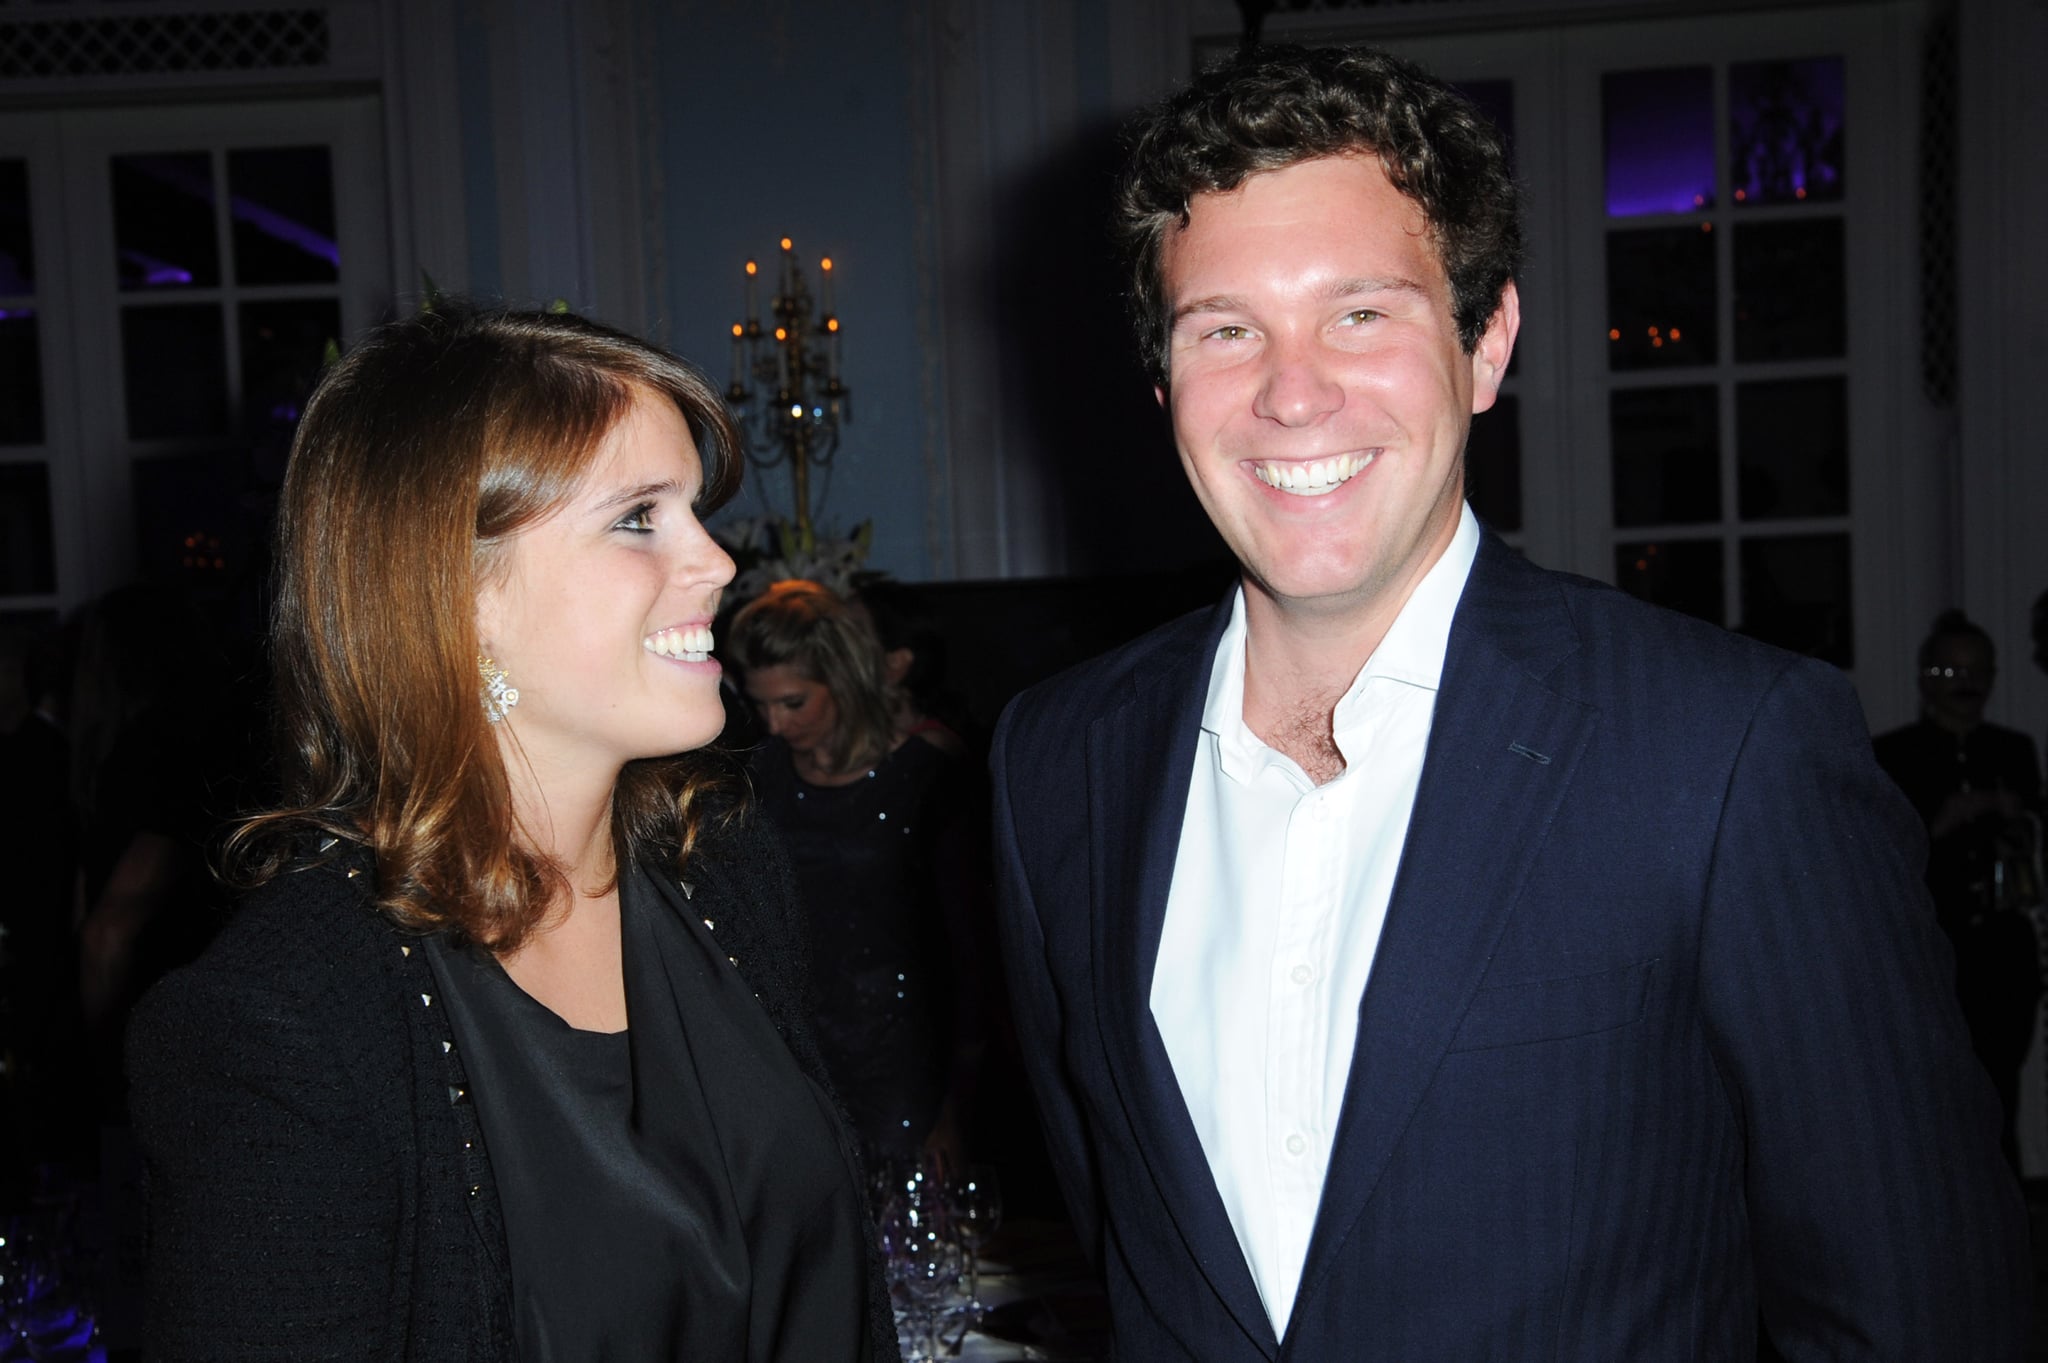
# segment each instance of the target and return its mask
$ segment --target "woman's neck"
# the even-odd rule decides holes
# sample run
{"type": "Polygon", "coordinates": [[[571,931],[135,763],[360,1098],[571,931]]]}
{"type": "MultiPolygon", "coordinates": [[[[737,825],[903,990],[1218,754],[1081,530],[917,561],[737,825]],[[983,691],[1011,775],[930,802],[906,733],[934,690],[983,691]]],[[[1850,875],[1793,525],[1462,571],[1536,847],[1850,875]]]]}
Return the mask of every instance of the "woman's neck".
{"type": "Polygon", "coordinates": [[[505,970],[521,988],[572,1026],[583,1030],[617,1032],[627,1026],[622,968],[617,866],[611,829],[612,801],[617,772],[605,780],[546,778],[531,767],[507,762],[519,837],[531,850],[552,860],[567,880],[541,922],[516,951],[500,957],[505,970]]]}
{"type": "Polygon", "coordinates": [[[902,743],[902,737],[899,733],[886,751],[853,756],[840,766],[826,766],[827,755],[821,750],[791,751],[791,758],[797,777],[808,784],[822,786],[848,785],[862,779],[889,753],[902,743]]]}

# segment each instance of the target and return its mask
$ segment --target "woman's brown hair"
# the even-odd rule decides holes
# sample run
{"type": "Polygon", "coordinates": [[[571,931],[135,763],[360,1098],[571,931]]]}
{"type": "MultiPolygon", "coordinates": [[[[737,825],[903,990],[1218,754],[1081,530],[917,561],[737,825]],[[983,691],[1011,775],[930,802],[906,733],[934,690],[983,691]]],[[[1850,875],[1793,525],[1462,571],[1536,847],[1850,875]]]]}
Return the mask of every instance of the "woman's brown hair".
{"type": "Polygon", "coordinates": [[[822,585],[794,578],[776,583],[735,616],[726,645],[742,671],[785,665],[828,690],[838,711],[839,725],[826,751],[828,768],[841,773],[878,760],[896,745],[894,694],[886,679],[883,652],[870,620],[822,585]]]}
{"type": "MultiPolygon", "coordinates": [[[[422,931],[446,929],[503,952],[520,944],[567,885],[557,865],[518,842],[507,774],[479,698],[477,587],[498,565],[507,540],[562,505],[588,470],[603,439],[640,394],[672,400],[686,421],[703,463],[702,516],[735,492],[744,458],[739,436],[716,388],[692,366],[643,341],[570,314],[482,310],[438,300],[433,310],[377,329],[328,372],[309,401],[294,441],[277,523],[278,579],[272,638],[284,789],[281,807],[243,822],[227,843],[228,878],[244,886],[261,883],[329,837],[365,846],[376,855],[378,905],[397,922],[422,931]]],[[[686,858],[709,819],[735,803],[726,764],[708,752],[629,763],[613,791],[613,839],[618,858],[686,858]]]]}

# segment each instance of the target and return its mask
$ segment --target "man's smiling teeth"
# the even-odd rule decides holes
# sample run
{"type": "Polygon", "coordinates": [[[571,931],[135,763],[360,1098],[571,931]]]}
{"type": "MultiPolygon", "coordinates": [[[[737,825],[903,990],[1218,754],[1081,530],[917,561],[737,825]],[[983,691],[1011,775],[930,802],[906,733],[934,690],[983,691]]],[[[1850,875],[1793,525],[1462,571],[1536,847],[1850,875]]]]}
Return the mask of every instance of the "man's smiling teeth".
{"type": "Polygon", "coordinates": [[[647,651],[678,660],[699,662],[707,660],[713,648],[713,636],[710,627],[664,628],[643,639],[643,646],[647,651]]]}
{"type": "Polygon", "coordinates": [[[1263,482],[1279,490],[1300,496],[1313,496],[1327,493],[1350,479],[1372,462],[1374,453],[1348,454],[1324,460],[1285,463],[1265,461],[1254,463],[1253,472],[1263,482]]]}

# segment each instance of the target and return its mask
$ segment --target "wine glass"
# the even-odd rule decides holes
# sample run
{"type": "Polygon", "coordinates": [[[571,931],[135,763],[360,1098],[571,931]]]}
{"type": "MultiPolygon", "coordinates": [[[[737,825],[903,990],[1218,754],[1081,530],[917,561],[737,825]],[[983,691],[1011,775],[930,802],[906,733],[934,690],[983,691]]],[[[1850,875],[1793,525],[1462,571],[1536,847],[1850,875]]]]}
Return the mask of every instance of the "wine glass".
{"type": "Polygon", "coordinates": [[[954,1189],[953,1214],[957,1237],[965,1250],[970,1314],[978,1318],[984,1310],[979,1300],[980,1250],[1001,1226],[1003,1207],[1000,1180],[994,1167],[974,1164],[954,1189]]]}
{"type": "Polygon", "coordinates": [[[914,1181],[891,1204],[879,1227],[886,1274],[896,1312],[899,1336],[913,1361],[938,1358],[940,1325],[944,1306],[961,1278],[962,1254],[936,1192],[927,1198],[914,1181]]]}

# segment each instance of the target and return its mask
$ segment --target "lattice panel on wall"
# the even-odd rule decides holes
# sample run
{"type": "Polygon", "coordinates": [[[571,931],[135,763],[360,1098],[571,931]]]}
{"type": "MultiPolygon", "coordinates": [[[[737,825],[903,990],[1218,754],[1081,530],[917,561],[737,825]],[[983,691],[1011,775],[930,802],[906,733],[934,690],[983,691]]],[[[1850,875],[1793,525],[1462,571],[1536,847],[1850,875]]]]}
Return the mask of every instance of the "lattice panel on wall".
{"type": "Polygon", "coordinates": [[[1959,152],[1957,110],[1958,65],[1957,14],[1954,4],[1945,4],[1932,13],[1923,35],[1919,111],[1919,214],[1920,354],[1923,391],[1929,403],[1946,408],[1955,406],[1957,379],[1957,205],[1959,152]]]}
{"type": "MultiPolygon", "coordinates": [[[[1302,13],[1333,12],[1420,5],[1452,5],[1464,3],[1481,3],[1485,0],[1251,0],[1251,7],[1263,10],[1268,13],[1302,13]]],[[[1240,8],[1245,8],[1245,0],[1240,0],[1240,8]]]]}
{"type": "Polygon", "coordinates": [[[0,18],[0,80],[319,68],[330,62],[331,38],[327,12],[319,7],[148,15],[107,15],[26,19],[0,18]]]}

